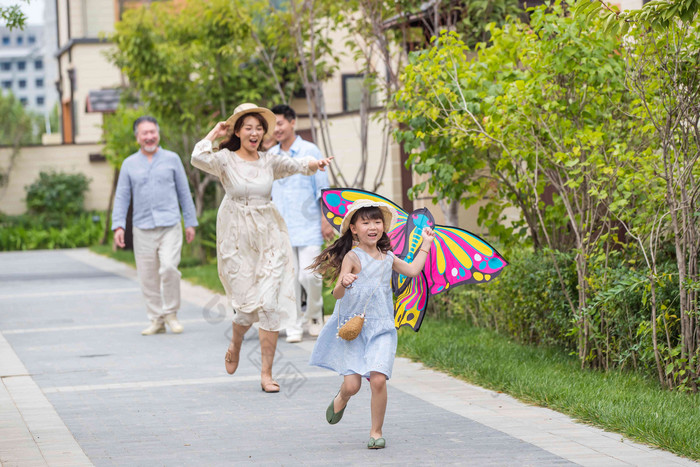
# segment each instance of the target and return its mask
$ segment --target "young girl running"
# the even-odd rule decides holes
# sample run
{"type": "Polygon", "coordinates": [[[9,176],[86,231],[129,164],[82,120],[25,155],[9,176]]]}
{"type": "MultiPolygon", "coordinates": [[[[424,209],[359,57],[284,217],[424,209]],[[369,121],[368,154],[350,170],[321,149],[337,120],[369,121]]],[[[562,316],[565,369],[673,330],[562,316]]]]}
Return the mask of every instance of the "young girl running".
{"type": "Polygon", "coordinates": [[[341,225],[341,237],[318,256],[310,268],[322,274],[328,272],[338,279],[332,293],[337,300],[333,314],[319,336],[311,356],[310,364],[333,370],[345,377],[340,389],[329,405],[325,416],[331,425],[339,422],[350,398],[360,390],[362,377],[369,378],[371,390],[371,426],[368,449],[384,449],[386,442],[381,433],[387,404],[386,381],[390,378],[397,345],[397,334],[394,323],[391,283],[392,270],[409,277],[417,276],[423,268],[434,239],[434,232],[429,228],[424,228],[422,235],[422,243],[413,262],[409,264],[393,255],[388,234],[395,216],[392,208],[384,203],[361,199],[350,205],[341,225]],[[364,314],[364,324],[358,337],[350,342],[336,336],[341,323],[357,314],[364,314]],[[358,246],[353,249],[353,240],[358,246]]]}

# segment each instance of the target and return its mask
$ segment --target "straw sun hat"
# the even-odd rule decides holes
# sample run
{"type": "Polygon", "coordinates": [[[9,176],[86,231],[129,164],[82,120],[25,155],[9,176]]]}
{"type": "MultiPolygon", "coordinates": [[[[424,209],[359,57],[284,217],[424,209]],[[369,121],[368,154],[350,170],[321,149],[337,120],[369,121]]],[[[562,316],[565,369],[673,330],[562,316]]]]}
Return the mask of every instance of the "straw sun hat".
{"type": "Polygon", "coordinates": [[[266,134],[270,133],[274,130],[276,123],[276,116],[269,109],[257,106],[251,103],[243,103],[234,109],[234,113],[226,120],[228,127],[227,136],[222,140],[227,143],[233,135],[233,130],[236,123],[239,119],[250,113],[259,113],[266,120],[268,127],[266,134]]]}
{"type": "Polygon", "coordinates": [[[388,233],[396,220],[396,214],[394,208],[385,203],[366,199],[360,199],[355,201],[349,206],[340,226],[340,232],[342,236],[349,228],[351,219],[356,211],[362,208],[371,207],[378,207],[382,213],[384,225],[384,232],[388,233]]]}

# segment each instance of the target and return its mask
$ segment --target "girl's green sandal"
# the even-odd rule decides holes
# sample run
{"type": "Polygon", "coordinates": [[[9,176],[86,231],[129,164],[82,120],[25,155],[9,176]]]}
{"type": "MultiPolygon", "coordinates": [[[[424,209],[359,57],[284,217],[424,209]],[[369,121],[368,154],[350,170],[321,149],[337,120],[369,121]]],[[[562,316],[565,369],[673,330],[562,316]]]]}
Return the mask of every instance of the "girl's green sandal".
{"type": "Polygon", "coordinates": [[[335,424],[339,422],[342,418],[345,409],[347,405],[337,413],[334,412],[334,401],[337,394],[335,395],[327,409],[326,414],[326,418],[329,424],[335,424]]]}
{"type": "Polygon", "coordinates": [[[367,446],[369,450],[370,449],[380,449],[385,448],[386,442],[384,438],[382,437],[376,439],[371,437],[370,438],[367,446]]]}

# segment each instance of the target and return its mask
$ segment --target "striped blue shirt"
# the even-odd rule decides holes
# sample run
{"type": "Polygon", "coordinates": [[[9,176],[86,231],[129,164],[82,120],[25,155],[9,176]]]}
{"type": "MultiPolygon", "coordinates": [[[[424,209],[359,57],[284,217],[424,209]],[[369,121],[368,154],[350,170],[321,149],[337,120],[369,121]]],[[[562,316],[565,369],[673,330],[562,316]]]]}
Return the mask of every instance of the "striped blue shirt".
{"type": "Polygon", "coordinates": [[[180,158],[177,154],[159,147],[151,161],[140,151],[126,158],[122,164],[116,190],[112,218],[112,230],[125,227],[128,208],[133,194],[133,225],[140,229],[149,229],[172,226],[180,222],[181,218],[180,211],[181,206],[186,228],[198,225],[194,206],[184,168],[180,158]]]}

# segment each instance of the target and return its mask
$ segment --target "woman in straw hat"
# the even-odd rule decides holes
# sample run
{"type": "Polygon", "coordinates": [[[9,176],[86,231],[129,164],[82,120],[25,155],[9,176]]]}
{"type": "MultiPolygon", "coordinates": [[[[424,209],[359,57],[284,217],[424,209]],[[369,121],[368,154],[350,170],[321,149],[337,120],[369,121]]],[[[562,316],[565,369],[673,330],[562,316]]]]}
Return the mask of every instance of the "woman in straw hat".
{"type": "Polygon", "coordinates": [[[394,324],[391,282],[392,270],[411,278],[417,276],[423,268],[434,239],[434,233],[427,227],[423,230],[421,247],[413,262],[408,263],[394,256],[387,233],[395,220],[394,210],[387,204],[361,198],[349,206],[341,225],[341,237],[318,256],[311,267],[321,273],[329,272],[338,279],[332,293],[337,300],[333,314],[321,332],[311,355],[310,364],[337,371],[344,379],[338,393],[332,400],[326,411],[326,419],[331,425],[339,422],[350,398],[359,391],[363,377],[369,378],[371,390],[371,427],[368,448],[374,449],[384,448],[386,442],[382,435],[382,430],[387,401],[386,381],[390,378],[397,344],[397,332],[394,324]],[[346,322],[349,329],[353,323],[361,323],[359,334],[347,341],[340,322],[346,322]]]}
{"type": "Polygon", "coordinates": [[[265,135],[274,129],[276,119],[270,110],[251,104],[241,104],[226,121],[217,123],[207,136],[195,146],[191,160],[192,165],[219,178],[226,192],[217,215],[217,249],[218,273],[234,313],[232,339],[225,356],[226,371],[231,375],[237,370],[243,337],[252,324],[258,322],[262,364],[261,387],[264,392],[279,392],[279,384],[272,379],[272,367],[279,330],[285,328],[287,320],[295,316],[296,308],[290,244],[286,226],[270,197],[273,180],[299,173],[309,175],[328,166],[332,158],[317,160],[312,157],[297,159],[260,152],[259,149],[265,135]],[[224,139],[215,153],[212,147],[214,140],[224,139]]]}

